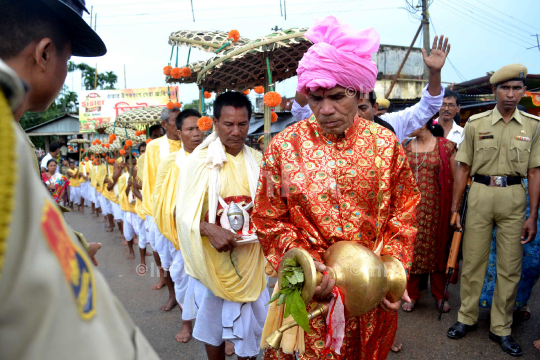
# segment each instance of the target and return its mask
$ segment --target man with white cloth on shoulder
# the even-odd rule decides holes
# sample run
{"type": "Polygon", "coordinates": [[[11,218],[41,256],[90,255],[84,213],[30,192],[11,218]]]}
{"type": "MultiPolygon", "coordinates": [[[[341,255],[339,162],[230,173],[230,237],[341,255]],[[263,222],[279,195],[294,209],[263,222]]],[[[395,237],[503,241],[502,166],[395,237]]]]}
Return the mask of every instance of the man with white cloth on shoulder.
{"type": "MultiPolygon", "coordinates": [[[[429,83],[424,87],[420,101],[415,105],[400,111],[380,115],[379,118],[390,124],[392,126],[399,141],[402,142],[409,134],[425,125],[441,108],[444,94],[444,89],[441,84],[441,69],[445,62],[434,62],[432,58],[427,55],[426,51],[422,49],[424,62],[430,71],[429,79],[429,83]]],[[[293,103],[291,112],[298,121],[311,118],[312,113],[306,96],[297,92],[293,103]]],[[[369,95],[369,99],[364,99],[364,105],[372,108],[368,110],[373,112],[376,100],[376,96],[373,90],[369,95]]],[[[444,36],[434,38],[433,48],[438,49],[442,48],[444,36]]],[[[362,113],[359,111],[358,115],[362,118],[362,113]]]]}
{"type": "Polygon", "coordinates": [[[261,337],[267,310],[269,295],[266,290],[265,259],[250,218],[258,180],[262,155],[245,145],[251,114],[251,103],[246,96],[238,92],[225,92],[217,97],[214,104],[214,126],[216,130],[185,160],[185,171],[180,171],[176,211],[179,244],[183,256],[186,273],[193,278],[195,298],[198,309],[193,333],[193,337],[205,343],[209,360],[225,360],[225,340],[233,342],[239,359],[255,359],[259,353],[261,337]]]}
{"type": "Polygon", "coordinates": [[[201,115],[197,110],[187,109],[180,112],[176,118],[177,132],[182,143],[182,149],[175,153],[171,154],[162,161],[159,166],[154,190],[153,209],[153,216],[157,229],[166,239],[172,261],[169,271],[170,276],[174,283],[176,301],[182,309],[182,328],[175,337],[178,342],[186,343],[191,339],[192,323],[196,315],[196,306],[192,297],[185,297],[190,277],[184,272],[184,261],[179,247],[175,215],[179,173],[184,167],[185,160],[203,140],[203,133],[199,128],[197,123],[201,115]]]}
{"type": "Polygon", "coordinates": [[[143,214],[146,215],[146,223],[147,239],[150,243],[153,249],[154,259],[160,271],[160,281],[151,287],[156,290],[166,285],[169,292],[169,297],[166,303],[159,308],[164,311],[170,311],[176,304],[176,300],[174,292],[174,284],[169,276],[168,271],[172,261],[168,249],[168,242],[157,229],[153,217],[153,202],[154,192],[158,169],[160,162],[172,153],[179,151],[181,147],[181,142],[177,133],[176,122],[176,118],[180,111],[178,107],[170,110],[166,108],[161,112],[161,127],[165,129],[167,135],[148,143],[145,155],[144,166],[142,173],[142,206],[143,214]]]}

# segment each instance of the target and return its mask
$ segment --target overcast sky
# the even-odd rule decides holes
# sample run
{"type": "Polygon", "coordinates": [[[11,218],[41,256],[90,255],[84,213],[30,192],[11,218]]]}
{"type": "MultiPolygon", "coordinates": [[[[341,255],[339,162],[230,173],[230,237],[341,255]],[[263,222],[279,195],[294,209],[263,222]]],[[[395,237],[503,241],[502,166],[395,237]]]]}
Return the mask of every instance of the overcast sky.
{"type": "MultiPolygon", "coordinates": [[[[242,36],[252,39],[271,33],[274,26],[285,29],[295,27],[310,27],[315,19],[332,15],[361,29],[373,27],[379,32],[382,44],[409,46],[420,23],[418,19],[404,9],[407,2],[403,0],[286,0],[287,19],[280,15],[280,0],[243,0],[225,1],[209,0],[203,1],[193,0],[195,21],[193,23],[190,0],[86,0],[87,8],[97,14],[97,31],[107,46],[108,52],[105,56],[97,58],[72,58],[76,62],[86,62],[92,66],[98,65],[98,72],[113,71],[120,77],[116,88],[124,88],[124,64],[127,72],[126,80],[127,88],[157,87],[165,85],[162,69],[168,62],[171,48],[168,42],[169,33],[180,30],[215,30],[228,31],[236,28],[242,36]]],[[[527,66],[530,73],[540,74],[540,52],[538,48],[526,50],[537,45],[536,33],[540,34],[540,26],[537,22],[540,14],[539,2],[532,0],[433,0],[429,10],[431,18],[430,35],[432,41],[436,34],[448,36],[452,45],[450,59],[455,68],[447,61],[442,73],[442,80],[455,83],[480,77],[507,64],[519,62],[527,66]]],[[[196,84],[179,85],[180,101],[187,103],[198,97],[196,84]]],[[[282,96],[295,96],[296,77],[276,85],[282,96]]],[[[67,76],[66,84],[77,92],[81,90],[80,74],[67,76]]],[[[209,53],[193,49],[190,61],[205,60],[211,57],[209,53]]],[[[186,62],[188,47],[181,47],[179,55],[180,62],[186,62]]],[[[414,46],[422,46],[421,34],[414,46]]],[[[420,0],[408,0],[416,4],[420,0]]]]}

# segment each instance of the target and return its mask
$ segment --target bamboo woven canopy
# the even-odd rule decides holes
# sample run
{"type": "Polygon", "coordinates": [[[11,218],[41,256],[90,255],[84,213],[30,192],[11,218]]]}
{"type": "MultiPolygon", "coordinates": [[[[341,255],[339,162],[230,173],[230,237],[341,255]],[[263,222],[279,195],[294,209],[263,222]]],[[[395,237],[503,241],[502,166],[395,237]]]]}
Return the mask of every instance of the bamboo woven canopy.
{"type": "Polygon", "coordinates": [[[146,135],[144,134],[140,136],[136,136],[135,132],[133,129],[126,127],[121,127],[117,126],[115,127],[111,125],[111,126],[105,128],[105,134],[115,134],[116,136],[120,141],[131,140],[137,143],[144,142],[146,141],[146,135]]]}
{"type": "Polygon", "coordinates": [[[68,144],[72,143],[75,144],[90,144],[91,142],[90,140],[84,139],[72,139],[68,141],[68,144]]]}
{"type": "Polygon", "coordinates": [[[207,61],[205,67],[199,71],[197,82],[209,91],[237,90],[241,91],[259,85],[264,85],[264,80],[267,70],[266,57],[268,57],[273,82],[281,81],[296,75],[296,71],[299,62],[312,44],[312,42],[303,36],[307,28],[294,28],[286,30],[281,30],[252,41],[244,45],[238,43],[213,57],[207,61]]]}
{"type": "MultiPolygon", "coordinates": [[[[229,41],[228,36],[228,32],[218,31],[203,31],[182,30],[174,32],[169,36],[169,43],[170,45],[194,47],[207,52],[214,52],[217,50],[229,41]]],[[[236,45],[244,45],[250,42],[250,40],[241,36],[236,45]]]]}
{"type": "Polygon", "coordinates": [[[148,107],[140,108],[127,111],[119,114],[115,122],[117,126],[122,126],[142,124],[149,125],[160,124],[161,120],[161,114],[165,107],[161,106],[150,106],[148,107]]]}

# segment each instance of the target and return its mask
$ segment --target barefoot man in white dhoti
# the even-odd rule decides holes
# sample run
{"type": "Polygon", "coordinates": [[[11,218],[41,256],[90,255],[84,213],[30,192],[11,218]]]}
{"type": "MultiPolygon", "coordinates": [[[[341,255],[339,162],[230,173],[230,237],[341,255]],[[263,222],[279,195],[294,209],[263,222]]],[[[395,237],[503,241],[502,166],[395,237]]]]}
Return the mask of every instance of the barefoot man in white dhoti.
{"type": "Polygon", "coordinates": [[[193,289],[198,310],[193,333],[193,337],[205,343],[208,358],[212,360],[225,360],[225,339],[233,342],[239,359],[255,359],[260,350],[259,346],[267,310],[266,304],[270,298],[266,289],[265,260],[250,220],[250,215],[256,190],[261,159],[260,153],[244,145],[247,135],[251,113],[251,103],[245,95],[237,92],[227,92],[218,96],[214,104],[214,131],[185,161],[185,171],[180,171],[176,212],[179,243],[184,260],[185,271],[194,279],[195,285],[193,289]]]}

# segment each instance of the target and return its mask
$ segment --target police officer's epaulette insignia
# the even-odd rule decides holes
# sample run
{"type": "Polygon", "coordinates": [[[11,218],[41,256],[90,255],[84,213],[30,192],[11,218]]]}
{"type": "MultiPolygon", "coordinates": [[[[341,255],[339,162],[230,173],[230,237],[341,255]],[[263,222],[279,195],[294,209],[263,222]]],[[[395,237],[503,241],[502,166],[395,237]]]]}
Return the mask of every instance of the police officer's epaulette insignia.
{"type": "Polygon", "coordinates": [[[45,204],[42,211],[41,224],[41,230],[47,242],[59,261],[60,266],[74,299],[79,316],[84,320],[91,320],[95,314],[96,304],[96,294],[94,274],[90,262],[87,257],[72,241],[69,235],[62,215],[57,207],[48,200],[45,200],[45,204]]]}
{"type": "Polygon", "coordinates": [[[519,111],[521,115],[525,116],[531,119],[533,119],[537,121],[540,121],[540,117],[529,113],[521,110],[519,111]]]}
{"type": "Polygon", "coordinates": [[[468,122],[476,120],[487,116],[491,114],[492,112],[492,110],[489,110],[484,112],[470,116],[468,122]]]}

